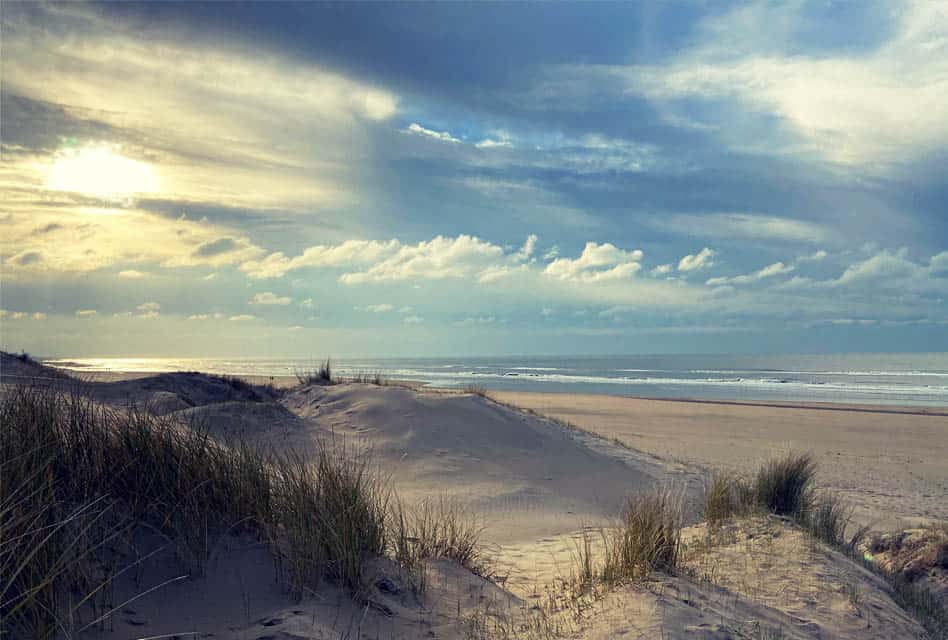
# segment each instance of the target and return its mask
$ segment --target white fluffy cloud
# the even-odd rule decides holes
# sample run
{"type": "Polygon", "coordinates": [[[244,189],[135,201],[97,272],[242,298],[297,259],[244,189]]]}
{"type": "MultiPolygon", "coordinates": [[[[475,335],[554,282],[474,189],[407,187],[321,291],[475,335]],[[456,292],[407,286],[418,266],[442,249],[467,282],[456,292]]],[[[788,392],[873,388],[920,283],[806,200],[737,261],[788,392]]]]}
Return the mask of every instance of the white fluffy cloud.
{"type": "Polygon", "coordinates": [[[907,252],[903,250],[895,252],[884,250],[865,260],[849,266],[838,279],[837,283],[841,285],[856,285],[877,282],[884,280],[911,278],[920,274],[924,269],[907,258],[907,252]]]}
{"type": "Polygon", "coordinates": [[[473,236],[460,235],[455,238],[449,238],[438,236],[429,241],[423,241],[413,245],[402,245],[394,253],[363,271],[345,273],[339,279],[345,284],[357,284],[369,282],[427,279],[437,279],[470,277],[492,266],[505,255],[502,248],[473,236]]]}
{"type": "Polygon", "coordinates": [[[291,304],[292,300],[290,297],[284,296],[279,296],[271,292],[264,292],[255,294],[248,304],[255,305],[278,306],[285,306],[291,304]]]}
{"type": "Polygon", "coordinates": [[[502,139],[496,140],[487,138],[475,144],[477,148],[485,149],[496,148],[513,148],[513,143],[507,139],[502,139]]]}
{"type": "Polygon", "coordinates": [[[714,264],[712,258],[716,255],[716,251],[706,247],[696,254],[690,254],[682,257],[678,264],[678,271],[683,272],[687,272],[699,270],[710,267],[714,264]]]}
{"type": "Polygon", "coordinates": [[[147,302],[139,305],[135,308],[140,312],[138,317],[148,319],[153,318],[157,318],[160,314],[161,305],[156,302],[147,302]]]}
{"type": "Polygon", "coordinates": [[[407,133],[423,136],[445,142],[456,143],[461,143],[461,140],[453,136],[448,131],[440,132],[426,128],[417,123],[411,123],[404,131],[407,133]]]}
{"type": "Polygon", "coordinates": [[[557,258],[547,265],[544,271],[546,275],[563,280],[594,282],[623,279],[632,276],[641,269],[642,251],[637,249],[629,251],[620,249],[610,243],[597,244],[596,242],[587,242],[581,255],[577,259],[565,258],[557,258]]]}
{"type": "Polygon", "coordinates": [[[338,245],[319,245],[307,248],[301,255],[292,258],[288,257],[282,252],[274,252],[259,260],[251,260],[243,263],[240,268],[251,277],[260,279],[281,277],[290,271],[306,267],[339,267],[374,263],[398,250],[403,245],[395,239],[387,241],[348,240],[338,245]]]}
{"type": "Polygon", "coordinates": [[[785,274],[794,271],[795,267],[786,265],[782,262],[777,262],[764,267],[761,269],[750,274],[742,275],[731,277],[718,277],[707,279],[706,284],[710,286],[733,285],[742,285],[756,282],[779,275],[785,274]]]}

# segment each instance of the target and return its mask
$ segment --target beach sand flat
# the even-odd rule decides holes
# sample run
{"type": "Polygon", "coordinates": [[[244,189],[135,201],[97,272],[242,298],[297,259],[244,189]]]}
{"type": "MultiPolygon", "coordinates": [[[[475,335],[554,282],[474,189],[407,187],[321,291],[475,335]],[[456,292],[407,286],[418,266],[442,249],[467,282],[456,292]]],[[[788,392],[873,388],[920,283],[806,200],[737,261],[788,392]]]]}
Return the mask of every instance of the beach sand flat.
{"type": "Polygon", "coordinates": [[[720,402],[657,400],[598,395],[492,392],[498,400],[564,420],[609,439],[616,439],[635,449],[664,458],[716,470],[748,472],[775,452],[791,449],[814,452],[819,465],[820,485],[840,492],[855,508],[854,517],[860,522],[883,528],[910,526],[926,520],[948,520],[948,411],[936,408],[858,407],[822,404],[724,403],[720,402]]]}

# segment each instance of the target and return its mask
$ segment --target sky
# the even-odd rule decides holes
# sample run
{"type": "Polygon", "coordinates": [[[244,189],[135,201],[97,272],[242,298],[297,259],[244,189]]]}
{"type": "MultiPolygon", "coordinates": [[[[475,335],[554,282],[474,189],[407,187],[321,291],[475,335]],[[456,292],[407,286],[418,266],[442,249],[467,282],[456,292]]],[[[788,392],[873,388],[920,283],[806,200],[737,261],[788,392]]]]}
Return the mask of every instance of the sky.
{"type": "Polygon", "coordinates": [[[0,16],[0,342],[3,348],[53,356],[443,356],[448,355],[948,351],[948,2],[694,2],[572,3],[4,3],[0,16]]]}

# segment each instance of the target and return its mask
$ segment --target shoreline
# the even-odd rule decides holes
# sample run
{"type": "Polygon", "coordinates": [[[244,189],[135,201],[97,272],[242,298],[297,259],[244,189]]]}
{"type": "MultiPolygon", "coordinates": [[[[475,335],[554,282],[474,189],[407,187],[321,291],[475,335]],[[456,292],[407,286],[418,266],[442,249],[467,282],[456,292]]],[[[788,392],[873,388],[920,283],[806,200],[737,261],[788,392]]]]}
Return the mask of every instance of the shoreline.
{"type": "MultiPolygon", "coordinates": [[[[948,404],[936,405],[863,404],[850,402],[830,402],[815,400],[762,400],[730,398],[670,397],[645,396],[559,391],[527,391],[486,389],[487,395],[537,395],[557,397],[562,396],[574,396],[656,402],[775,408],[881,414],[948,417],[948,404]]],[[[106,382],[136,379],[176,372],[158,371],[88,371],[63,367],[53,367],[79,380],[106,382]]],[[[271,376],[233,374],[233,376],[258,385],[272,384],[278,388],[290,388],[297,384],[297,377],[290,375],[271,376]]],[[[390,378],[390,381],[408,385],[420,391],[444,393],[463,393],[464,387],[444,387],[428,386],[418,381],[404,381],[390,378]]],[[[228,374],[209,374],[201,372],[210,375],[232,375],[228,374]]],[[[18,376],[2,376],[14,378],[18,376]]]]}

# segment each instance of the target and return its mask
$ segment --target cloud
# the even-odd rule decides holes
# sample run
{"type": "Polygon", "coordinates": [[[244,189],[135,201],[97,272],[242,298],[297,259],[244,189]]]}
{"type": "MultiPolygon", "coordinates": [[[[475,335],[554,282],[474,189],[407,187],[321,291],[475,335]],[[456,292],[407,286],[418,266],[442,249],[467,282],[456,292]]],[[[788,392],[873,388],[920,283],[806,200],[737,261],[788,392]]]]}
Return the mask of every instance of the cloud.
{"type": "Polygon", "coordinates": [[[475,144],[475,147],[482,149],[501,148],[512,148],[514,145],[510,140],[506,139],[495,140],[493,139],[485,139],[475,144]]]}
{"type": "Polygon", "coordinates": [[[26,267],[34,265],[37,265],[42,262],[43,258],[42,254],[37,251],[25,251],[11,257],[6,261],[8,265],[12,265],[20,267],[26,267]]]}
{"type": "Polygon", "coordinates": [[[32,233],[40,235],[42,234],[46,234],[63,229],[63,226],[57,223],[48,223],[40,227],[37,227],[32,233]]]}
{"type": "Polygon", "coordinates": [[[135,308],[141,313],[137,317],[147,319],[159,317],[161,305],[156,302],[147,302],[139,305],[135,308]]]}
{"type": "Polygon", "coordinates": [[[75,311],[75,315],[79,317],[91,317],[97,315],[97,310],[91,309],[82,309],[75,311]]]}
{"type": "Polygon", "coordinates": [[[944,251],[931,257],[929,264],[929,269],[931,273],[938,274],[948,272],[948,251],[944,251]]]}
{"type": "MultiPolygon", "coordinates": [[[[907,2],[894,13],[893,32],[888,41],[866,53],[806,53],[784,36],[805,14],[798,6],[745,5],[708,23],[699,45],[667,64],[616,69],[610,74],[625,79],[627,90],[644,94],[658,101],[736,99],[744,111],[708,122],[736,136],[742,127],[759,133],[746,125],[750,115],[763,114],[777,119],[808,146],[830,160],[848,164],[900,161],[941,148],[948,139],[948,107],[942,97],[948,93],[948,8],[944,3],[923,1],[907,2]]],[[[782,141],[785,148],[798,143],[782,141]]]]}
{"type": "Polygon", "coordinates": [[[637,249],[630,251],[622,250],[609,243],[598,244],[594,242],[587,242],[580,257],[575,259],[565,258],[557,258],[547,265],[543,273],[562,280],[597,282],[622,279],[633,275],[640,270],[643,252],[637,249]]]}
{"type": "Polygon", "coordinates": [[[712,258],[716,255],[716,251],[706,247],[696,254],[690,254],[682,257],[677,266],[678,271],[683,272],[687,272],[699,270],[710,267],[714,264],[712,258]]]}
{"type": "Polygon", "coordinates": [[[138,279],[143,278],[148,276],[149,274],[144,272],[132,269],[127,270],[123,270],[118,273],[119,277],[129,279],[138,279]]]}
{"type": "Polygon", "coordinates": [[[456,323],[458,326],[464,326],[494,324],[496,321],[496,317],[492,315],[490,316],[476,316],[468,317],[456,323]]]}
{"type": "Polygon", "coordinates": [[[185,267],[205,265],[225,265],[258,258],[263,251],[245,238],[231,238],[236,246],[229,251],[209,255],[202,249],[220,238],[225,228],[217,225],[185,219],[172,219],[133,207],[68,206],[54,207],[48,210],[39,205],[13,202],[10,206],[17,214],[4,223],[4,233],[0,238],[0,253],[12,256],[4,261],[5,274],[45,275],[61,272],[85,273],[117,265],[122,266],[120,278],[144,272],[131,266],[146,263],[157,263],[164,267],[185,267]],[[56,220],[70,236],[66,243],[54,234],[37,235],[33,233],[37,221],[56,220]]]}
{"type": "Polygon", "coordinates": [[[285,296],[278,296],[271,292],[256,293],[248,303],[252,305],[268,305],[285,306],[292,303],[292,298],[285,296]]]}
{"type": "Polygon", "coordinates": [[[719,238],[743,238],[773,240],[792,242],[816,242],[828,239],[831,234],[823,227],[813,223],[789,218],[743,213],[708,213],[700,215],[678,214],[653,224],[665,230],[692,235],[719,238]]]}
{"type": "Polygon", "coordinates": [[[202,321],[210,319],[212,317],[208,314],[194,314],[187,317],[188,320],[198,321],[202,321]]]}
{"type": "Polygon", "coordinates": [[[240,314],[238,315],[234,315],[230,316],[229,321],[250,321],[255,319],[255,315],[245,314],[240,314]]]}
{"type": "Polygon", "coordinates": [[[798,257],[797,260],[798,263],[809,262],[815,262],[824,260],[829,254],[824,250],[818,250],[811,254],[798,257]]]}
{"type": "Polygon", "coordinates": [[[240,246],[235,239],[228,237],[224,237],[215,240],[202,243],[195,248],[191,255],[198,257],[212,257],[231,252],[237,250],[240,246]]]}
{"type": "Polygon", "coordinates": [[[538,237],[534,234],[529,235],[521,249],[513,256],[518,260],[523,261],[529,259],[534,253],[538,237]]]}
{"type": "Polygon", "coordinates": [[[776,262],[750,274],[742,275],[731,277],[718,277],[707,279],[706,284],[710,286],[731,285],[739,285],[753,283],[768,278],[788,273],[794,271],[795,267],[786,265],[782,262],[776,262]]]}
{"type": "Polygon", "coordinates": [[[440,132],[425,128],[417,123],[411,123],[404,131],[404,132],[423,136],[445,142],[456,143],[461,143],[461,140],[453,136],[448,131],[440,132]]]}
{"type": "Polygon", "coordinates": [[[152,162],[161,176],[162,193],[175,201],[225,202],[254,207],[304,205],[310,208],[342,204],[351,196],[344,167],[367,137],[372,124],[390,119],[397,112],[399,97],[382,87],[369,85],[292,56],[281,56],[260,44],[190,38],[173,29],[156,29],[143,39],[140,26],[105,16],[95,7],[77,5],[67,10],[46,5],[4,12],[4,94],[45,106],[58,117],[40,118],[27,111],[24,119],[47,130],[33,138],[73,137],[127,143],[130,160],[152,162]],[[256,87],[251,91],[247,79],[253,78],[256,87]],[[67,129],[62,122],[81,122],[67,129]]]}
{"type": "Polygon", "coordinates": [[[426,279],[446,279],[470,277],[496,265],[497,261],[504,257],[504,249],[476,237],[462,234],[454,238],[438,236],[429,241],[423,241],[413,245],[402,245],[392,254],[364,271],[345,273],[340,278],[340,282],[351,285],[372,282],[426,279]]]}
{"type": "Polygon", "coordinates": [[[252,260],[243,263],[240,268],[252,278],[263,279],[281,277],[290,271],[308,267],[312,268],[327,267],[344,267],[363,264],[371,264],[393,254],[403,245],[395,239],[386,242],[359,240],[349,240],[337,245],[319,245],[307,248],[301,255],[291,258],[287,257],[283,252],[272,253],[260,260],[252,260]]]}
{"type": "Polygon", "coordinates": [[[651,274],[656,275],[663,275],[669,273],[673,270],[673,264],[663,264],[655,267],[650,271],[651,274]]]}
{"type": "Polygon", "coordinates": [[[34,320],[41,321],[47,319],[47,314],[42,312],[34,312],[12,311],[4,309],[0,309],[0,318],[8,318],[12,320],[18,320],[30,318],[34,320]]]}
{"type": "Polygon", "coordinates": [[[840,285],[856,285],[872,283],[877,283],[884,280],[903,279],[911,279],[923,275],[923,269],[908,259],[906,251],[891,252],[886,249],[869,258],[847,267],[836,282],[840,285]]]}
{"type": "Polygon", "coordinates": [[[386,303],[377,304],[367,305],[364,309],[369,312],[376,313],[384,313],[388,312],[393,311],[395,307],[391,304],[386,303]]]}
{"type": "Polygon", "coordinates": [[[423,322],[423,318],[416,315],[411,315],[403,318],[403,323],[408,324],[417,324],[423,322]]]}
{"type": "Polygon", "coordinates": [[[316,304],[312,298],[307,298],[298,303],[301,307],[309,309],[315,308],[316,304]]]}

